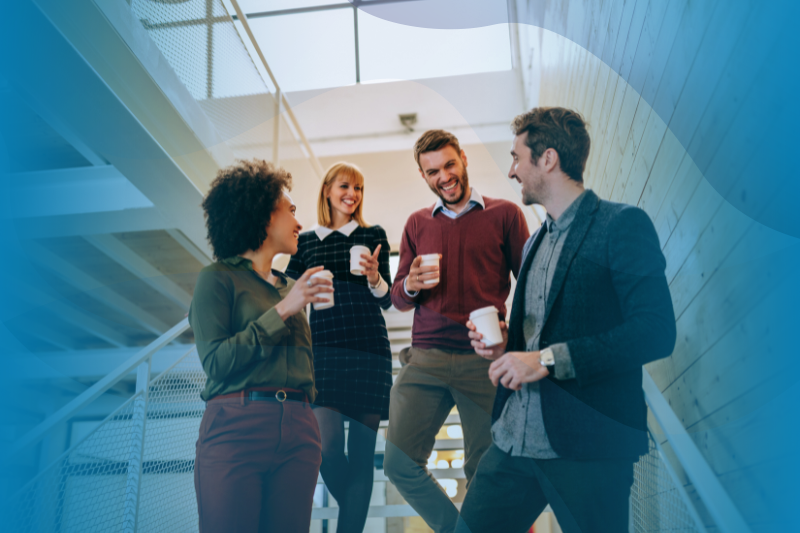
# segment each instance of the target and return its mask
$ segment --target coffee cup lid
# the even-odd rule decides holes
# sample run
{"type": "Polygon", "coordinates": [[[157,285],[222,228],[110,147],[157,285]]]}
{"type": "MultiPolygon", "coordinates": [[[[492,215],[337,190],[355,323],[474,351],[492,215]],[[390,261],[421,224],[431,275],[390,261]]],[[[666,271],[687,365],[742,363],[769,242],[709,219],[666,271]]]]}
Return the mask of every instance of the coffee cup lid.
{"type": "Polygon", "coordinates": [[[367,252],[369,252],[369,248],[367,246],[361,245],[355,245],[350,248],[350,250],[351,252],[355,250],[367,250],[367,252]]]}
{"type": "Polygon", "coordinates": [[[426,254],[421,256],[422,260],[430,260],[434,259],[438,260],[439,258],[439,254],[437,253],[433,253],[435,254],[426,254]]]}
{"type": "Polygon", "coordinates": [[[487,306],[489,307],[482,308],[474,311],[470,313],[470,319],[476,318],[488,314],[495,313],[495,314],[499,312],[497,308],[493,306],[487,306]]]}
{"type": "Polygon", "coordinates": [[[323,270],[321,271],[316,273],[311,276],[311,278],[323,277],[328,278],[333,278],[334,276],[331,271],[327,270],[323,270]]]}

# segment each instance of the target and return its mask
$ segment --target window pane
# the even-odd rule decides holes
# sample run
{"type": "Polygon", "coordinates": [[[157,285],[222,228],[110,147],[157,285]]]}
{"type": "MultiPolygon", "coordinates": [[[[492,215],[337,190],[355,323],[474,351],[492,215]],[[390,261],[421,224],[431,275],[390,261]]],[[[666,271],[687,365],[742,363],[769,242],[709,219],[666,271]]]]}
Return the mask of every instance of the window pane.
{"type": "Polygon", "coordinates": [[[508,70],[512,68],[509,32],[507,23],[485,27],[469,29],[433,29],[412,27],[387,21],[359,11],[359,44],[361,80],[365,82],[389,79],[421,79],[484,72],[508,70]]]}
{"type": "Polygon", "coordinates": [[[284,91],[291,91],[334,87],[355,84],[355,57],[353,9],[337,10],[270,17],[257,18],[250,21],[251,28],[279,84],[284,91]]]}

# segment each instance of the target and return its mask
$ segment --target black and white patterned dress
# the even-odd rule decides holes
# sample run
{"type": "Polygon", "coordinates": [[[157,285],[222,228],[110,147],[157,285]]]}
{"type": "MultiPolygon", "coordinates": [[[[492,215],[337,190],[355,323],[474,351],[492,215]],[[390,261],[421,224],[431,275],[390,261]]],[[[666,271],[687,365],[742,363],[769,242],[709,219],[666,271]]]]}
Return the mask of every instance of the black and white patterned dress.
{"type": "Polygon", "coordinates": [[[385,231],[379,226],[362,227],[351,224],[328,234],[322,240],[314,229],[300,234],[298,253],[292,257],[285,273],[296,280],[308,268],[323,266],[334,274],[334,307],[320,311],[312,310],[310,317],[314,358],[315,382],[318,393],[315,404],[337,408],[345,414],[380,413],[382,419],[388,419],[389,397],[392,382],[390,344],[381,308],[388,309],[391,305],[390,292],[377,298],[369,288],[366,276],[357,276],[350,273],[350,248],[356,245],[367,246],[373,254],[378,244],[382,245],[379,255],[379,272],[385,283],[384,288],[390,288],[389,247],[385,231]]]}

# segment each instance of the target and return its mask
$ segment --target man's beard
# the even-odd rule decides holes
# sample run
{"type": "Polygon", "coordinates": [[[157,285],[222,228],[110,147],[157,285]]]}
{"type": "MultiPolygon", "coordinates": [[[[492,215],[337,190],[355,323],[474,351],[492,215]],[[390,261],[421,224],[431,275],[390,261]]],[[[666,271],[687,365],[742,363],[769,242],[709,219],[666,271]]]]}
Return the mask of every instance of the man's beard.
{"type": "Polygon", "coordinates": [[[461,193],[456,199],[452,201],[448,201],[444,196],[440,190],[438,186],[431,188],[436,195],[440,198],[445,205],[456,205],[462,201],[467,192],[469,182],[467,169],[465,167],[461,169],[461,176],[457,179],[461,189],[461,193]]]}

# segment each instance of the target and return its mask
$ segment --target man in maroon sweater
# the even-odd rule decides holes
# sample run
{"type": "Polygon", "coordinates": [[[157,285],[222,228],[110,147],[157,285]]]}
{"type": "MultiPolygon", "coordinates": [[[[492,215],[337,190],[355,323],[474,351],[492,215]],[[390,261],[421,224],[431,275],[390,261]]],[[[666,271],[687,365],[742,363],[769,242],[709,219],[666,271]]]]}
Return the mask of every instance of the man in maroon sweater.
{"type": "Polygon", "coordinates": [[[435,204],[413,213],[406,223],[400,247],[400,263],[391,293],[392,303],[401,311],[415,310],[411,347],[401,352],[400,359],[405,363],[391,391],[389,422],[384,466],[386,474],[401,494],[436,533],[454,531],[458,511],[426,468],[437,434],[455,404],[458,408],[463,430],[465,454],[464,471],[469,483],[483,453],[491,444],[491,413],[496,391],[488,376],[490,362],[477,355],[472,348],[466,324],[472,311],[489,306],[495,306],[503,318],[506,312],[505,303],[510,291],[510,272],[518,276],[524,244],[530,235],[522,210],[512,202],[484,197],[469,186],[466,156],[454,135],[441,130],[432,130],[423,134],[416,143],[414,153],[422,176],[438,198],[435,204]],[[421,266],[421,255],[441,254],[440,266],[421,266]]]}

